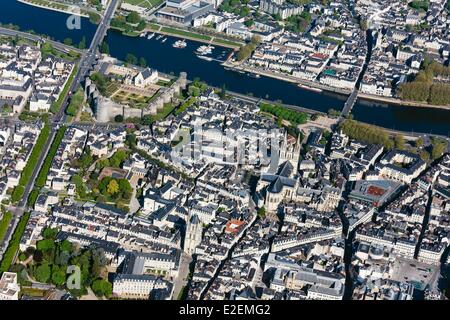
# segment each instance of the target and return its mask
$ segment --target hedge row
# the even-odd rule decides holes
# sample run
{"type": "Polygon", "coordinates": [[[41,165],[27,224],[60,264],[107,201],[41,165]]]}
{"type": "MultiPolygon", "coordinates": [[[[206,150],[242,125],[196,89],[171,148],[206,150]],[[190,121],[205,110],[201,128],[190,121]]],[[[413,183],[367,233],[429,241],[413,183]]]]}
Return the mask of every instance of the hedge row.
{"type": "Polygon", "coordinates": [[[14,258],[16,254],[19,249],[20,241],[25,230],[28,221],[30,216],[30,212],[26,212],[21,218],[15,230],[7,248],[3,256],[0,266],[0,274],[9,270],[13,262],[14,258]]]}
{"type": "Polygon", "coordinates": [[[63,101],[66,96],[67,95],[74,78],[76,74],[78,69],[78,65],[75,65],[65,85],[63,90],[60,94],[58,100],[53,103],[50,108],[50,112],[54,113],[54,114],[58,113],[61,107],[63,101]]]}
{"type": "Polygon", "coordinates": [[[52,161],[63,138],[66,130],[66,126],[62,126],[57,132],[48,152],[40,171],[36,179],[35,186],[39,187],[43,187],[45,185],[47,178],[48,173],[51,167],[52,161]]]}
{"type": "Polygon", "coordinates": [[[25,187],[31,178],[41,152],[48,138],[50,131],[50,126],[46,123],[38,137],[36,143],[28,160],[21,174],[18,187],[16,186],[12,194],[11,199],[12,202],[18,202],[22,198],[25,187]]]}
{"type": "Polygon", "coordinates": [[[1,221],[0,222],[0,241],[2,241],[7,231],[12,218],[12,214],[9,212],[5,212],[1,221]]]}
{"type": "Polygon", "coordinates": [[[39,194],[39,190],[37,189],[33,189],[30,193],[28,198],[27,201],[27,205],[31,207],[33,207],[36,201],[39,194]]]}

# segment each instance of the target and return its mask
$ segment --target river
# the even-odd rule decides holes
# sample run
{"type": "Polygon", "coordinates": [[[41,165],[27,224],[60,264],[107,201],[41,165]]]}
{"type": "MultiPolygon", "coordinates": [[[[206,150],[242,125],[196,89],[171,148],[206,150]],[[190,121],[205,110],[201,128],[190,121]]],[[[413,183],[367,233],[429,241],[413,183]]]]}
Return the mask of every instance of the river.
{"type": "MultiPolygon", "coordinates": [[[[341,110],[346,99],[342,96],[330,93],[309,91],[280,80],[264,77],[256,79],[236,72],[224,69],[218,61],[208,61],[200,59],[194,54],[195,49],[202,44],[187,40],[188,46],[184,49],[173,48],[172,43],[177,39],[170,36],[164,44],[154,38],[150,40],[138,37],[126,37],[113,30],[109,30],[106,40],[109,45],[111,55],[119,59],[124,59],[128,52],[139,58],[144,57],[150,67],[160,70],[161,72],[177,74],[182,71],[187,72],[189,79],[199,78],[209,84],[219,87],[225,86],[228,90],[274,100],[280,100],[285,103],[325,112],[330,108],[341,110]]],[[[450,136],[450,110],[445,110],[396,105],[363,100],[359,99],[352,110],[353,117],[357,120],[391,129],[409,132],[431,133],[450,136]]],[[[67,14],[35,7],[21,3],[15,0],[3,0],[0,21],[3,24],[11,23],[19,26],[22,31],[33,30],[40,34],[45,34],[56,40],[62,41],[69,36],[76,44],[85,36],[88,43],[95,32],[96,26],[85,18],[81,18],[81,30],[69,30],[66,26],[67,14]]],[[[212,53],[212,57],[223,59],[230,49],[216,47],[212,53]]]]}

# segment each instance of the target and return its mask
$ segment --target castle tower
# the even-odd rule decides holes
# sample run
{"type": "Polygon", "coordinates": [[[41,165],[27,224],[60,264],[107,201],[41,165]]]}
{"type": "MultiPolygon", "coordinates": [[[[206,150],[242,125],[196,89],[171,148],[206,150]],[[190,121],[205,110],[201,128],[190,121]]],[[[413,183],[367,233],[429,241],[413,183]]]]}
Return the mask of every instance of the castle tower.
{"type": "Polygon", "coordinates": [[[199,245],[202,239],[202,234],[203,228],[201,222],[196,214],[191,215],[191,216],[187,225],[184,246],[184,250],[187,254],[191,255],[195,252],[195,248],[199,245]]]}

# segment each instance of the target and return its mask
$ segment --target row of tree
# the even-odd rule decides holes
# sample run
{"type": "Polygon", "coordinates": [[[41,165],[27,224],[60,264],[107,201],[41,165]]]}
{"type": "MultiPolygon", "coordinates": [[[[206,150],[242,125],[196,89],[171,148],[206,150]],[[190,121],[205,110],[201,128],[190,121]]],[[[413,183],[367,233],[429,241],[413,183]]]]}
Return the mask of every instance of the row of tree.
{"type": "Polygon", "coordinates": [[[279,119],[284,120],[291,122],[291,124],[296,125],[306,123],[307,119],[307,117],[306,113],[301,112],[293,110],[277,105],[270,104],[264,103],[260,103],[259,107],[261,111],[269,113],[275,116],[279,119]]]}
{"type": "Polygon", "coordinates": [[[343,132],[351,138],[365,142],[370,143],[383,145],[385,148],[390,149],[394,148],[395,143],[389,136],[387,132],[383,130],[373,126],[357,122],[356,120],[346,119],[340,126],[343,132]]]}
{"type": "Polygon", "coordinates": [[[125,59],[126,63],[134,65],[137,65],[139,62],[139,64],[141,67],[145,67],[147,66],[147,62],[145,58],[144,57],[140,57],[138,61],[138,59],[136,56],[130,53],[127,53],[125,59]]]}
{"type": "Polygon", "coordinates": [[[237,59],[238,61],[242,61],[248,58],[253,52],[261,41],[260,37],[258,36],[253,36],[250,42],[249,42],[243,46],[241,46],[241,47],[237,54],[237,59]]]}
{"type": "Polygon", "coordinates": [[[403,100],[412,101],[428,102],[428,103],[436,105],[445,105],[450,104],[450,83],[446,82],[437,82],[441,80],[448,80],[450,77],[450,67],[445,66],[435,61],[431,62],[425,60],[423,64],[423,69],[419,71],[412,82],[403,83],[399,87],[399,95],[403,100]]]}

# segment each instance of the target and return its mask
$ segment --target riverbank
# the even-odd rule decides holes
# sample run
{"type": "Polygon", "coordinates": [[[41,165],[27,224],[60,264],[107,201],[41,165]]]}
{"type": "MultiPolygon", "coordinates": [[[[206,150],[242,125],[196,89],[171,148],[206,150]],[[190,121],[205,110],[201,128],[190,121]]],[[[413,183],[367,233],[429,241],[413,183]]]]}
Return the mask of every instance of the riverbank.
{"type": "MultiPolygon", "coordinates": [[[[323,91],[337,94],[347,96],[351,93],[349,90],[341,89],[328,86],[312,81],[304,80],[284,74],[278,74],[270,71],[266,71],[246,66],[241,66],[228,61],[221,64],[225,67],[237,72],[245,72],[264,76],[296,84],[300,87],[308,90],[320,92],[323,91]]],[[[393,104],[400,106],[407,106],[425,108],[429,108],[446,110],[450,110],[450,105],[432,105],[427,103],[410,101],[405,101],[400,99],[373,95],[358,92],[357,99],[393,104]]]]}
{"type": "Polygon", "coordinates": [[[240,48],[241,43],[234,42],[229,40],[219,38],[212,36],[196,33],[172,27],[152,23],[142,32],[154,32],[160,34],[181,38],[203,43],[211,44],[236,50],[240,48]]]}
{"type": "MultiPolygon", "coordinates": [[[[46,9],[54,11],[72,15],[74,14],[82,17],[89,18],[90,18],[89,14],[84,12],[82,12],[81,8],[78,12],[78,10],[70,9],[72,8],[70,6],[59,3],[51,2],[52,1],[38,0],[16,0],[19,2],[29,5],[44,9],[46,9]]],[[[74,6],[73,8],[79,8],[74,6]]]]}
{"type": "Polygon", "coordinates": [[[403,106],[407,106],[425,108],[441,109],[446,110],[450,110],[450,105],[433,105],[426,103],[422,102],[406,101],[399,99],[387,97],[372,95],[359,92],[358,94],[358,98],[360,98],[364,100],[367,100],[381,102],[403,106]]]}
{"type": "MultiPolygon", "coordinates": [[[[256,97],[302,107],[327,113],[329,109],[341,110],[346,100],[346,96],[325,92],[317,92],[300,87],[296,84],[264,76],[258,78],[230,70],[225,70],[221,64],[215,61],[206,61],[198,58],[194,51],[200,46],[201,42],[187,40],[188,48],[181,50],[174,48],[170,45],[174,39],[169,39],[164,44],[159,41],[149,41],[145,38],[124,36],[120,33],[110,29],[105,40],[108,44],[112,56],[125,60],[128,53],[145,58],[149,67],[168,74],[178,74],[183,71],[187,72],[191,80],[197,78],[216,87],[256,97]]],[[[353,119],[391,129],[407,132],[417,132],[439,134],[449,137],[450,110],[445,110],[434,108],[417,108],[386,103],[379,103],[358,99],[352,111],[353,119]]],[[[45,34],[49,37],[60,42],[69,37],[77,44],[85,37],[88,43],[93,37],[96,31],[96,25],[91,23],[86,18],[82,18],[82,29],[76,29],[70,30],[66,28],[67,14],[62,13],[51,10],[45,10],[13,0],[3,0],[0,21],[3,25],[12,24],[19,26],[21,30],[33,30],[38,34],[45,34]]],[[[216,45],[211,57],[219,57],[225,49],[216,45]]]]}
{"type": "Polygon", "coordinates": [[[222,62],[222,66],[237,72],[256,74],[296,84],[300,87],[307,90],[320,92],[323,91],[347,96],[352,92],[349,90],[336,88],[324,85],[320,83],[312,81],[305,80],[285,74],[277,73],[270,71],[266,71],[259,69],[240,65],[227,61],[223,63],[222,62]]]}
{"type": "MultiPolygon", "coordinates": [[[[278,105],[285,108],[297,111],[303,112],[309,115],[317,114],[319,115],[326,116],[326,113],[317,110],[305,108],[300,106],[287,104],[280,102],[254,97],[249,95],[239,93],[227,90],[227,94],[236,98],[243,101],[254,103],[265,103],[269,104],[278,105]]],[[[220,90],[220,88],[209,86],[210,87],[217,90],[220,90]]]]}

